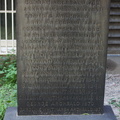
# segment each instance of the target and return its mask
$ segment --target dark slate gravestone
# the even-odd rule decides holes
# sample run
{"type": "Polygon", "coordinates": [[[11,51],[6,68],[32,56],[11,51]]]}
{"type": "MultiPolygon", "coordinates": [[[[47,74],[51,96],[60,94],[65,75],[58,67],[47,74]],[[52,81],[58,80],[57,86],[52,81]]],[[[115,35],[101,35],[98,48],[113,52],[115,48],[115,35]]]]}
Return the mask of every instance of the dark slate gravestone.
{"type": "MultiPolygon", "coordinates": [[[[58,119],[69,119],[69,117],[63,118],[63,116],[59,118],[59,116],[64,115],[70,116],[73,115],[78,115],[86,113],[91,114],[103,114],[105,109],[103,109],[104,93],[105,79],[106,57],[107,36],[108,30],[108,20],[109,6],[110,0],[17,0],[17,26],[18,62],[18,115],[20,116],[17,120],[22,119],[21,116],[25,115],[38,115],[33,119],[38,120],[37,117],[40,116],[39,120],[45,120],[50,119],[50,115],[57,115],[58,118],[55,117],[51,118],[53,120],[58,119]],[[45,115],[43,119],[40,115],[45,115]]],[[[114,120],[112,119],[107,119],[103,117],[102,119],[109,120],[114,120]]],[[[96,119],[96,117],[93,117],[92,120],[96,119]]]]}

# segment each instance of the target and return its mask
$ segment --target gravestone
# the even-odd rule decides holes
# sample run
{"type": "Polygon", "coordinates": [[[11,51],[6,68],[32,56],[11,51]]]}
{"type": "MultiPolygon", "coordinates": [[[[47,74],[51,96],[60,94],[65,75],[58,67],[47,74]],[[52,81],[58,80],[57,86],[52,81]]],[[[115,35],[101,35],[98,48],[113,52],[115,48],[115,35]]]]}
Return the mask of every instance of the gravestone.
{"type": "MultiPolygon", "coordinates": [[[[18,110],[13,109],[15,108],[8,109],[8,111],[17,111],[13,113],[14,119],[12,116],[11,120],[29,120],[56,120],[73,119],[98,120],[100,119],[105,120],[113,120],[114,116],[109,107],[103,107],[104,98],[105,76],[106,60],[106,56],[108,25],[108,20],[109,8],[110,0],[17,0],[17,33],[18,71],[18,110]],[[94,114],[96,115],[89,116],[79,115],[84,113],[90,114],[94,114]],[[17,118],[14,114],[18,114],[17,118]],[[111,116],[110,118],[107,116],[111,116]]],[[[5,115],[9,117],[9,114],[5,115]]]]}

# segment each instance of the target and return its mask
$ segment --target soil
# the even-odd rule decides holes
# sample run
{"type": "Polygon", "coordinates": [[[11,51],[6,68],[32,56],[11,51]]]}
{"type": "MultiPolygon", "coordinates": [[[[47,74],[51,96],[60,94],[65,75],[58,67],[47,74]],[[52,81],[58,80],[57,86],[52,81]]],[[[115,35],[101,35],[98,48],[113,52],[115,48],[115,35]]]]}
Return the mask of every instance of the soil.
{"type": "MultiPolygon", "coordinates": [[[[116,115],[117,119],[118,120],[120,120],[120,106],[118,108],[118,105],[115,107],[115,105],[109,103],[114,102],[115,103],[120,102],[120,78],[120,74],[113,74],[115,75],[111,74],[107,74],[106,77],[105,93],[105,97],[104,104],[107,105],[111,105],[112,108],[115,115],[116,115]]],[[[119,104],[120,105],[120,103],[119,104]]]]}

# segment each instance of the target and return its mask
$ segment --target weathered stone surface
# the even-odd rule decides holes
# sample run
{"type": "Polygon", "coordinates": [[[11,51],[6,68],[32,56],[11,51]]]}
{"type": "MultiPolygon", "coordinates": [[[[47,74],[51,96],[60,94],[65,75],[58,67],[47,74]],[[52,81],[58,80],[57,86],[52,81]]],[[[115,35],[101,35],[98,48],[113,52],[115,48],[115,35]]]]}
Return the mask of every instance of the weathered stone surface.
{"type": "Polygon", "coordinates": [[[108,22],[109,0],[17,0],[17,21],[18,29],[17,27],[18,65],[18,115],[42,115],[61,114],[59,115],[90,113],[103,113],[104,86],[105,80],[106,56],[106,51],[108,27],[108,22]]]}
{"type": "Polygon", "coordinates": [[[97,115],[99,114],[94,115],[96,114],[92,115],[40,115],[24,116],[18,116],[17,113],[17,108],[9,108],[6,113],[4,120],[117,120],[115,117],[113,112],[110,106],[105,106],[104,109],[104,114],[100,115],[101,114],[97,115]]]}

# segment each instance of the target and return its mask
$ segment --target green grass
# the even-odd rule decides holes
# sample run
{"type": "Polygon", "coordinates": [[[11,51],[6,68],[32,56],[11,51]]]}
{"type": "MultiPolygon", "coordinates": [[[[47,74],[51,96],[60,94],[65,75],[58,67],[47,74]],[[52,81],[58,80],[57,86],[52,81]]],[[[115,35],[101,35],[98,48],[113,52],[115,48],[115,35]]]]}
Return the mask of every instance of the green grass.
{"type": "Polygon", "coordinates": [[[1,56],[0,59],[0,120],[3,120],[5,113],[5,112],[8,107],[17,106],[17,91],[16,78],[17,80],[16,76],[17,78],[16,63],[16,56],[14,55],[8,55],[6,56],[1,56]]]}
{"type": "Polygon", "coordinates": [[[16,68],[17,70],[16,65],[16,56],[14,55],[8,55],[5,57],[1,57],[0,60],[0,85],[7,84],[12,84],[10,83],[16,84],[17,76],[17,72],[16,68]]]}
{"type": "Polygon", "coordinates": [[[5,112],[7,108],[8,107],[17,106],[17,85],[16,84],[12,85],[14,84],[6,84],[0,87],[0,120],[3,120],[5,112]]]}
{"type": "Polygon", "coordinates": [[[113,99],[110,99],[110,102],[108,102],[116,107],[120,108],[120,99],[119,97],[117,101],[115,98],[111,98],[113,99]]]}
{"type": "Polygon", "coordinates": [[[120,112],[120,98],[119,98],[116,100],[115,98],[111,98],[113,99],[110,99],[109,104],[110,104],[118,108],[119,110],[119,114],[120,112]]]}

